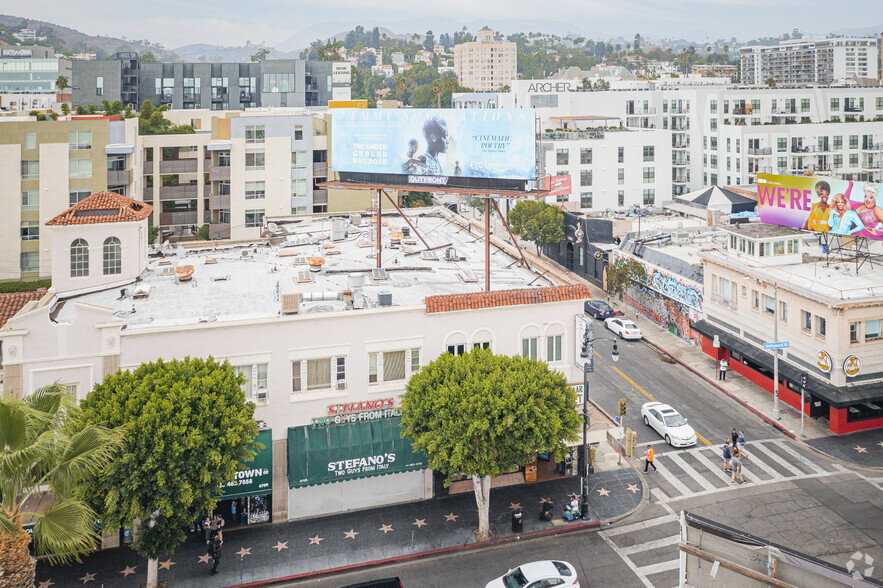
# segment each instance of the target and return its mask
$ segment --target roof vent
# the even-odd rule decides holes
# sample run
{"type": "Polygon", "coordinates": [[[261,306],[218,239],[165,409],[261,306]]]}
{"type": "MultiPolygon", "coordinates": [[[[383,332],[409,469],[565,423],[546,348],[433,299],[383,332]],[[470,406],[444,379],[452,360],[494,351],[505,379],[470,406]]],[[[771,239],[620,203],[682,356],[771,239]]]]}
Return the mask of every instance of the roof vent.
{"type": "Polygon", "coordinates": [[[347,275],[347,288],[351,290],[357,290],[363,287],[365,283],[366,279],[365,274],[358,272],[354,272],[347,275]]]}
{"type": "Polygon", "coordinates": [[[297,314],[300,308],[301,294],[298,292],[287,292],[281,294],[281,311],[283,315],[297,314]]]}
{"type": "Polygon", "coordinates": [[[431,251],[425,250],[427,251],[422,251],[420,255],[421,259],[429,261],[438,261],[438,256],[435,251],[431,251]]]}
{"type": "Polygon", "coordinates": [[[384,290],[378,291],[378,306],[383,307],[388,307],[392,305],[392,292],[384,290]]]}
{"type": "Polygon", "coordinates": [[[374,268],[372,271],[372,279],[375,281],[384,281],[389,279],[386,269],[382,268],[374,268]]]}

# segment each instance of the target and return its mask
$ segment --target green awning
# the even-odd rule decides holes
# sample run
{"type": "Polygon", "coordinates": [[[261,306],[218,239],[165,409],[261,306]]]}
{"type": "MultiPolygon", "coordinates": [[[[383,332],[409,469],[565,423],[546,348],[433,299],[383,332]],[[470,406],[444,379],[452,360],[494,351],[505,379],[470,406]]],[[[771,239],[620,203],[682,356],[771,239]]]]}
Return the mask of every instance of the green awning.
{"type": "Polygon", "coordinates": [[[288,429],[288,464],[289,486],[295,488],[375,476],[426,469],[426,459],[424,455],[413,451],[409,440],[401,438],[400,417],[324,427],[305,426],[288,429]]]}
{"type": "Polygon", "coordinates": [[[272,430],[263,430],[258,433],[255,440],[264,446],[251,462],[238,464],[236,477],[221,488],[217,498],[221,500],[225,500],[250,496],[268,494],[272,492],[272,430]]]}

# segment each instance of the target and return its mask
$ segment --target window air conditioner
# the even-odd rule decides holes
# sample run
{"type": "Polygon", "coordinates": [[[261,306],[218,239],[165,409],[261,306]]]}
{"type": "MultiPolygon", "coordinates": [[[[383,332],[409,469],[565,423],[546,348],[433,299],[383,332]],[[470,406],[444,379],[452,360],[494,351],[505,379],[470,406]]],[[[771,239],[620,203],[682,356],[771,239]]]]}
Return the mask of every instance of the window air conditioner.
{"type": "Polygon", "coordinates": [[[268,390],[265,388],[258,388],[257,393],[257,399],[260,400],[266,400],[268,397],[268,390]]]}

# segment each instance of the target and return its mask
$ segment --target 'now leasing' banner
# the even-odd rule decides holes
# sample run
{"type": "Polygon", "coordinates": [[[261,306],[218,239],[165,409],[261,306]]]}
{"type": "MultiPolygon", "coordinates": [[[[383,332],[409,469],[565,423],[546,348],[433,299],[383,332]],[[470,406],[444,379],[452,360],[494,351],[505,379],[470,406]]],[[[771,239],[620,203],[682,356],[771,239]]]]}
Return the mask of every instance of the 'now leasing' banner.
{"type": "Polygon", "coordinates": [[[856,182],[825,177],[758,174],[757,182],[759,213],[762,222],[801,229],[843,235],[851,235],[883,240],[883,208],[877,204],[880,193],[880,184],[869,182],[856,182]]]}

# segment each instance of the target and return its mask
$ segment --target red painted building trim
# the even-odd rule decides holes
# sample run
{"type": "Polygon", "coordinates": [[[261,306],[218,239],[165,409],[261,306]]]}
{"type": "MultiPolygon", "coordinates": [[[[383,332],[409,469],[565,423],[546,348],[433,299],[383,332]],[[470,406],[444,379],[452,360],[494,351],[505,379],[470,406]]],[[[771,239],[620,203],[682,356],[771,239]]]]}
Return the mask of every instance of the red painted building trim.
{"type": "Polygon", "coordinates": [[[865,419],[852,422],[847,422],[847,416],[848,408],[843,408],[839,409],[832,407],[830,409],[830,429],[836,434],[844,434],[859,431],[879,428],[883,427],[883,418],[865,419]]]}

